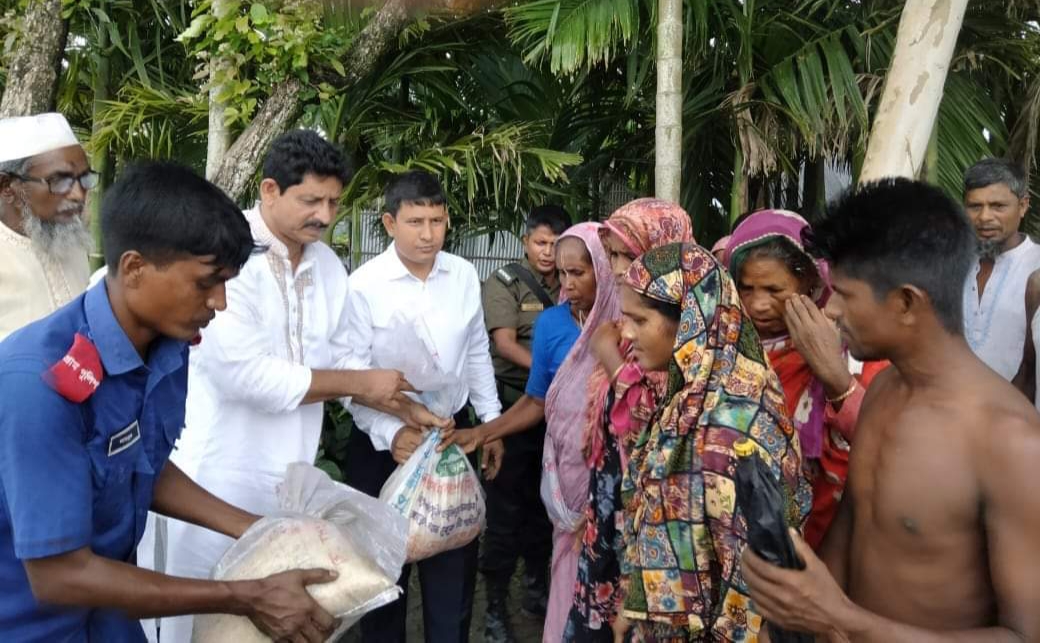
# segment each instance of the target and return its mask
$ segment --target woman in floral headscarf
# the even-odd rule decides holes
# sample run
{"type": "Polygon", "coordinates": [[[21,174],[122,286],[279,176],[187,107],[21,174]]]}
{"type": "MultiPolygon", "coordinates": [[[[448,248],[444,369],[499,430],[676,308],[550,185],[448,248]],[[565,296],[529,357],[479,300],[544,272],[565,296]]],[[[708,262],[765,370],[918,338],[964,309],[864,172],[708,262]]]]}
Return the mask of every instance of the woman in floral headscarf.
{"type": "Polygon", "coordinates": [[[787,416],[780,382],[768,363],[753,325],[744,312],[734,282],[708,251],[694,244],[673,244],[649,251],[630,266],[621,295],[625,336],[645,371],[667,373],[666,390],[648,428],[640,434],[632,450],[623,484],[626,585],[623,616],[634,625],[635,640],[673,643],[693,641],[756,641],[763,621],[753,610],[741,572],[740,556],[747,539],[745,522],[736,505],[733,477],[737,458],[732,445],[743,438],[751,440],[786,492],[788,524],[798,526],[808,511],[810,490],[802,472],[798,435],[787,416]]]}
{"type": "MultiPolygon", "coordinates": [[[[620,488],[623,466],[632,443],[649,418],[665,385],[665,373],[645,373],[630,350],[630,344],[620,338],[619,324],[603,324],[592,337],[592,348],[600,361],[589,381],[589,400],[583,448],[590,469],[589,490],[574,599],[564,636],[565,641],[613,641],[611,626],[618,612],[621,544],[618,522],[621,509],[620,488]]],[[[620,279],[634,260],[648,250],[671,243],[693,241],[690,218],[678,204],[651,198],[631,201],[614,212],[599,231],[615,277],[620,279]]]]}
{"type": "Polygon", "coordinates": [[[866,387],[887,362],[861,364],[850,362],[844,353],[838,332],[822,312],[831,293],[828,266],[821,260],[815,260],[804,251],[803,235],[811,233],[809,224],[796,213],[780,210],[766,210],[752,214],[734,230],[728,248],[730,267],[745,307],[761,337],[772,366],[779,376],[785,392],[788,413],[798,430],[803,453],[813,486],[813,509],[804,528],[805,539],[813,548],[818,547],[836,512],[848,472],[848,455],[856,420],[866,387]]]}

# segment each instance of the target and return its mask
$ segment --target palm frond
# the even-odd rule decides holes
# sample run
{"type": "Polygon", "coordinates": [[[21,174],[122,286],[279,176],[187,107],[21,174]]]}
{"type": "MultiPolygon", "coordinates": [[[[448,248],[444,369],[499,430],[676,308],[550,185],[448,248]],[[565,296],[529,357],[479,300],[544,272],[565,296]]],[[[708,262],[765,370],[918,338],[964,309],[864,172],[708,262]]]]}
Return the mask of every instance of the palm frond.
{"type": "Polygon", "coordinates": [[[548,59],[550,68],[555,73],[569,73],[584,67],[607,62],[640,31],[640,0],[534,0],[516,4],[504,10],[511,39],[526,51],[525,61],[536,63],[548,59]]]}

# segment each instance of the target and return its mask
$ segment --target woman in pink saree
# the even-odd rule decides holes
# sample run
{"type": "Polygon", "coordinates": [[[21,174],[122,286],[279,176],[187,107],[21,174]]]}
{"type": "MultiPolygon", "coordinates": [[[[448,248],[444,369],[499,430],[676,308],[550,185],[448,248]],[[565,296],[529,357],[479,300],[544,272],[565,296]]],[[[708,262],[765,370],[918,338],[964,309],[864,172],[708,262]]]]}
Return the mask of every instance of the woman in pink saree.
{"type": "MultiPolygon", "coordinates": [[[[545,399],[545,413],[547,428],[543,457],[542,498],[554,527],[550,595],[543,635],[543,642],[554,643],[561,641],[573,598],[581,538],[584,531],[585,509],[588,499],[589,470],[583,453],[585,420],[587,411],[589,379],[598,362],[591,349],[591,334],[602,324],[620,319],[620,307],[609,261],[599,237],[600,224],[584,223],[570,228],[559,240],[574,236],[584,243],[597,286],[594,303],[588,313],[577,318],[581,333],[554,376],[545,399]]],[[[560,297],[564,303],[568,300],[565,288],[560,297]]]]}

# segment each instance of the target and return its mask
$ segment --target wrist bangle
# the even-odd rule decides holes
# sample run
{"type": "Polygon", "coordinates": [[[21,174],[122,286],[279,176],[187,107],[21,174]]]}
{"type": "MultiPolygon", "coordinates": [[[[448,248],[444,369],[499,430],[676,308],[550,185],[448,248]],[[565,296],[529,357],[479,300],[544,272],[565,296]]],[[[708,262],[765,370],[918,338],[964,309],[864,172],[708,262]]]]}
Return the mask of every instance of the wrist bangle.
{"type": "Polygon", "coordinates": [[[856,389],[858,385],[856,378],[852,376],[850,385],[846,391],[840,395],[834,398],[827,398],[827,402],[833,404],[839,403],[844,401],[852,395],[856,389]]]}

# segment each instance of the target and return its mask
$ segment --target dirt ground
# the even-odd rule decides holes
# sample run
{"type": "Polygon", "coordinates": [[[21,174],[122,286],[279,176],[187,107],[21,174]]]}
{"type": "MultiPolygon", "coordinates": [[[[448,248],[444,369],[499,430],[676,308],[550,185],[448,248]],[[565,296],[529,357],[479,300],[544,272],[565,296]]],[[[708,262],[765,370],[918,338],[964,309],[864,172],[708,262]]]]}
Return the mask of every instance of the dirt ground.
{"type": "MultiPolygon", "coordinates": [[[[523,614],[520,607],[522,595],[522,575],[519,571],[514,577],[511,589],[509,605],[512,625],[518,643],[537,643],[541,641],[542,629],[542,620],[528,617],[523,614]]],[[[407,637],[408,643],[423,643],[423,635],[421,598],[417,579],[419,575],[412,573],[408,599],[409,603],[408,608],[407,637]]],[[[470,643],[480,643],[484,641],[483,630],[486,605],[486,593],[482,576],[478,574],[474,603],[474,612],[470,632],[470,643]]],[[[340,639],[340,643],[361,643],[359,627],[355,626],[340,639]]]]}

